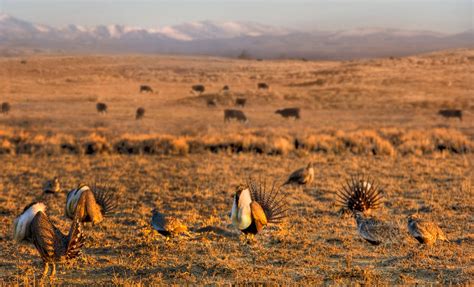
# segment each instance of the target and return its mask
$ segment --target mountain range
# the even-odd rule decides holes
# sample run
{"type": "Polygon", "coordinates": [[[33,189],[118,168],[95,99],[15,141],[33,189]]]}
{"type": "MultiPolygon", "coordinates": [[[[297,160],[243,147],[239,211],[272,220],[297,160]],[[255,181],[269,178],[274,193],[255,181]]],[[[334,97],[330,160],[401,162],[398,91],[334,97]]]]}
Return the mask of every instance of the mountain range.
{"type": "Polygon", "coordinates": [[[230,21],[222,22],[202,21],[158,28],[144,28],[119,25],[101,25],[93,27],[74,25],[58,28],[29,22],[4,14],[0,14],[0,50],[5,54],[28,50],[48,52],[97,53],[148,53],[179,54],[258,58],[297,58],[337,60],[343,59],[400,56],[452,48],[474,48],[474,29],[456,34],[445,34],[428,31],[414,31],[380,28],[369,28],[338,31],[302,31],[260,24],[253,22],[242,22],[230,21]]]}

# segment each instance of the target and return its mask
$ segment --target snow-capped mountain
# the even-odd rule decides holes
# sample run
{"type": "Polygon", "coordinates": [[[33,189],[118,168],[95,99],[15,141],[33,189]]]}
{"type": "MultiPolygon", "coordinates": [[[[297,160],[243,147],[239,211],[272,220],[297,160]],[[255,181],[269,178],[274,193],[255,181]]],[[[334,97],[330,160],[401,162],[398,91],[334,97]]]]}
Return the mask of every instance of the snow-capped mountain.
{"type": "Polygon", "coordinates": [[[74,25],[58,28],[32,23],[4,14],[0,14],[0,53],[4,47],[52,51],[106,53],[112,52],[192,54],[236,57],[244,51],[246,55],[257,58],[298,57],[324,59],[347,59],[367,57],[399,56],[451,48],[474,48],[474,35],[472,30],[455,35],[448,35],[427,31],[412,31],[382,28],[363,28],[340,31],[298,31],[290,29],[274,27],[257,23],[228,21],[222,22],[202,21],[170,26],[151,28],[132,27],[121,25],[101,25],[93,27],[74,25]]]}
{"type": "Polygon", "coordinates": [[[71,25],[61,28],[55,28],[44,25],[34,24],[13,17],[6,14],[0,14],[0,37],[8,39],[14,39],[30,37],[46,36],[67,39],[90,37],[97,39],[119,39],[130,34],[138,34],[147,35],[150,37],[167,38],[184,41],[200,40],[205,39],[222,39],[249,36],[276,35],[286,35],[290,30],[249,22],[217,22],[207,21],[186,23],[175,26],[167,26],[160,28],[148,28],[132,27],[120,25],[101,25],[93,27],[87,27],[76,25],[71,25]]]}

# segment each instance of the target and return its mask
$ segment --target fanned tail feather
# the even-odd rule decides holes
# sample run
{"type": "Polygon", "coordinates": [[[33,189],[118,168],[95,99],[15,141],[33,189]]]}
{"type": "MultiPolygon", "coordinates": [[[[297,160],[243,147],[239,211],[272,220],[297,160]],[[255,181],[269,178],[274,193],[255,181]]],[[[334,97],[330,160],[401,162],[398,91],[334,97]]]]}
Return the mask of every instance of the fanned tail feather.
{"type": "Polygon", "coordinates": [[[95,199],[97,203],[102,208],[102,212],[103,216],[111,214],[117,207],[117,200],[112,190],[111,186],[109,186],[99,187],[98,185],[94,185],[93,191],[95,199]]]}
{"type": "Polygon", "coordinates": [[[373,209],[377,208],[381,204],[382,198],[382,190],[379,184],[367,177],[356,175],[345,181],[340,190],[336,194],[336,202],[341,206],[350,210],[354,212],[358,211],[363,212],[369,209],[373,209]]]}
{"type": "Polygon", "coordinates": [[[280,189],[276,187],[275,183],[272,184],[271,190],[267,191],[265,182],[260,180],[258,184],[250,179],[247,182],[247,184],[251,194],[252,200],[258,202],[264,210],[268,222],[273,223],[277,223],[284,219],[288,210],[287,205],[282,196],[279,196],[280,192],[280,189]]]}

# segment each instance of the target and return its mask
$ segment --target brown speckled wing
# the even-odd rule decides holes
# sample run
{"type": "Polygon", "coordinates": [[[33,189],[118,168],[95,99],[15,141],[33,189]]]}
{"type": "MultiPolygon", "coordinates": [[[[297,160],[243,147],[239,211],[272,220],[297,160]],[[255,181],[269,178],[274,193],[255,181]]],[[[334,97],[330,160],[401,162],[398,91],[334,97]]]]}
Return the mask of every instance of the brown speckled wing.
{"type": "Polygon", "coordinates": [[[36,248],[40,254],[43,260],[47,262],[53,261],[55,257],[55,248],[58,248],[58,243],[56,241],[61,239],[56,237],[56,232],[55,228],[48,218],[44,213],[40,211],[35,216],[31,223],[30,227],[32,236],[32,240],[36,248]]]}
{"type": "Polygon", "coordinates": [[[98,223],[102,221],[103,219],[103,215],[101,211],[101,207],[96,203],[96,200],[94,195],[92,191],[88,190],[85,190],[82,196],[85,197],[86,203],[86,210],[88,217],[89,220],[94,223],[98,223]]]}
{"type": "Polygon", "coordinates": [[[262,207],[257,202],[253,201],[250,205],[252,217],[257,227],[257,230],[260,232],[263,227],[263,226],[267,225],[267,219],[264,211],[262,207]]]}

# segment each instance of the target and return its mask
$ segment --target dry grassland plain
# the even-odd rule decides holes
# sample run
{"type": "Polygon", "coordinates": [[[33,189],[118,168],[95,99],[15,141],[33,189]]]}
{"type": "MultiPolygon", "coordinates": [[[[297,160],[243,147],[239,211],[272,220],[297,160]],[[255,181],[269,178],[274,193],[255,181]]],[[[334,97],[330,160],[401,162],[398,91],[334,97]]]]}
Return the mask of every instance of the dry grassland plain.
{"type": "Polygon", "coordinates": [[[334,62],[288,60],[260,61],[197,57],[127,55],[105,56],[79,55],[34,55],[22,58],[0,58],[0,101],[11,103],[10,113],[0,115],[0,285],[25,285],[37,283],[43,263],[33,245],[13,243],[10,224],[26,205],[35,200],[43,200],[54,223],[65,233],[71,223],[64,215],[66,192],[81,183],[104,182],[112,185],[119,199],[119,209],[98,226],[85,226],[86,242],[83,256],[70,263],[60,265],[54,284],[63,285],[86,285],[107,284],[128,285],[264,283],[330,285],[363,284],[373,285],[452,284],[470,285],[474,277],[474,192],[473,188],[474,116],[474,53],[473,49],[448,51],[410,57],[334,62]],[[282,183],[291,171],[306,165],[310,161],[315,162],[315,182],[309,186],[282,188],[290,211],[283,223],[270,226],[257,236],[254,244],[244,244],[240,235],[230,224],[229,214],[234,188],[248,177],[282,183]],[[361,173],[369,175],[383,185],[384,202],[374,215],[399,227],[399,234],[394,241],[373,247],[358,236],[354,219],[340,214],[335,195],[347,177],[361,173]],[[436,220],[451,242],[422,247],[407,234],[406,216],[417,213],[436,220]],[[155,207],[186,222],[193,236],[166,239],[150,227],[151,210],[155,207]],[[223,110],[234,107],[235,98],[246,97],[247,103],[243,110],[249,123],[224,123],[223,110]],[[60,178],[64,192],[54,195],[41,194],[43,182],[56,176],[60,178]],[[301,107],[301,120],[285,119],[273,112],[283,107],[301,107]],[[463,109],[463,119],[445,119],[436,113],[443,108],[463,109]],[[98,102],[107,103],[108,113],[100,114],[95,110],[98,102]],[[201,94],[191,92],[191,85],[204,84],[206,91],[201,94]],[[138,107],[145,108],[145,118],[135,121],[135,112],[138,107]],[[140,84],[152,86],[154,93],[139,93],[140,84]],[[258,82],[268,83],[270,90],[257,90],[258,82]],[[206,107],[208,98],[216,101],[216,107],[206,107]],[[221,90],[225,84],[231,88],[226,92],[221,90]]]}

